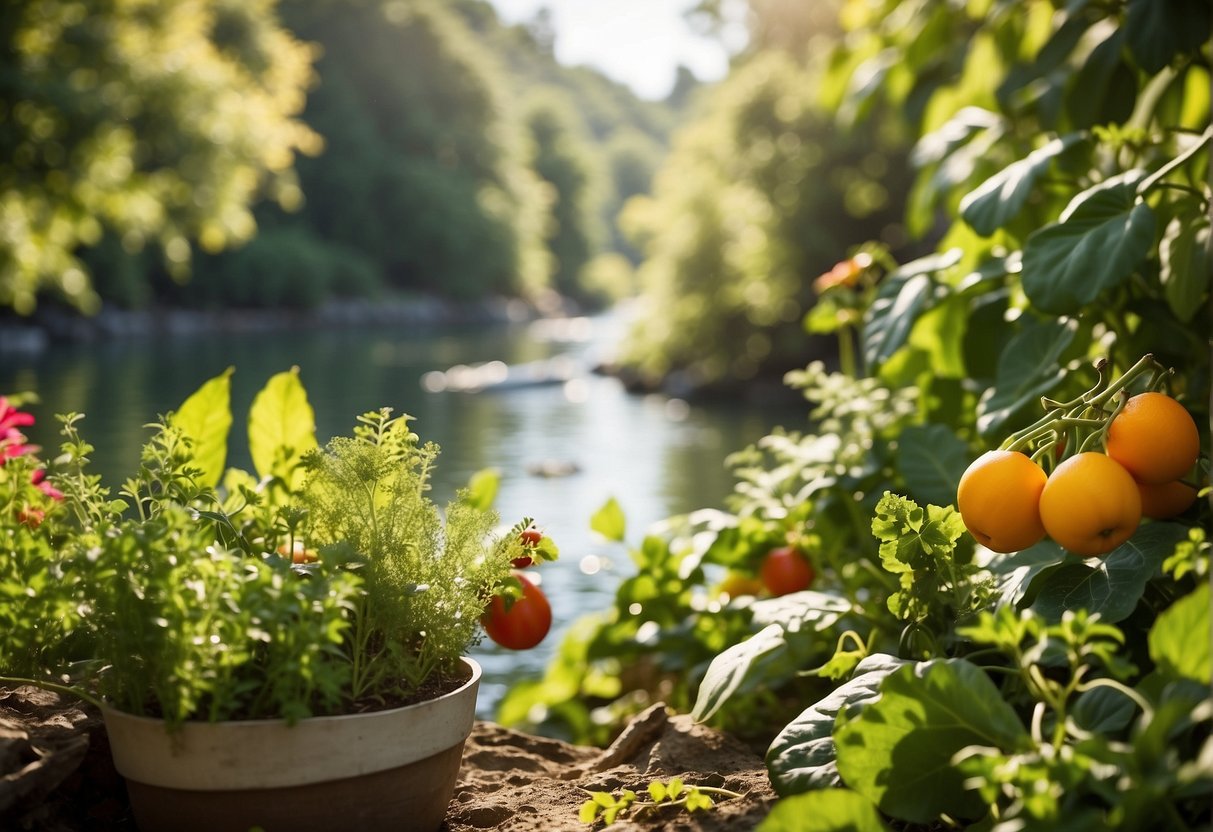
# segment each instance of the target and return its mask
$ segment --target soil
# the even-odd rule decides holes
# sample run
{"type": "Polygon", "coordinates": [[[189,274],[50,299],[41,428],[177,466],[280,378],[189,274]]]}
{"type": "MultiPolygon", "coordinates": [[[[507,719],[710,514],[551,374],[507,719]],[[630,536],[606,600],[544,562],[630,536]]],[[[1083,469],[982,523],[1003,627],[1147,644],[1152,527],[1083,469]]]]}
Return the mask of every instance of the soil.
{"type": "MultiPolygon", "coordinates": [[[[467,742],[460,777],[441,832],[473,832],[477,830],[589,831],[577,816],[588,792],[632,789],[643,796],[650,781],[678,777],[690,785],[723,787],[744,796],[722,801],[714,809],[689,814],[675,807],[649,811],[615,822],[611,832],[639,832],[643,830],[749,830],[759,823],[775,801],[762,760],[741,742],[655,705],[634,719],[608,750],[523,734],[489,722],[477,722],[467,742]]],[[[113,768],[101,716],[92,707],[34,687],[0,690],[0,829],[51,832],[135,832],[122,779],[113,768]]]]}

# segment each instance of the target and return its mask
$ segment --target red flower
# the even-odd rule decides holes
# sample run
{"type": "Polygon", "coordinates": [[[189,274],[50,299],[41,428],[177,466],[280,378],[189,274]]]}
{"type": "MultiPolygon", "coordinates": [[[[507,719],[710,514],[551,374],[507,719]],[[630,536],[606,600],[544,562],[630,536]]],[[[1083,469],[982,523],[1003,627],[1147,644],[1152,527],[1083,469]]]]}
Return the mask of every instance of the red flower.
{"type": "Polygon", "coordinates": [[[48,481],[46,481],[46,469],[35,469],[31,475],[31,483],[34,485],[47,496],[56,501],[62,501],[64,498],[64,494],[56,488],[48,481]]]}
{"type": "Polygon", "coordinates": [[[25,413],[17,410],[10,405],[6,397],[0,397],[0,465],[9,459],[38,451],[38,446],[28,444],[25,435],[17,428],[25,426],[33,425],[35,420],[32,414],[25,413]]]}

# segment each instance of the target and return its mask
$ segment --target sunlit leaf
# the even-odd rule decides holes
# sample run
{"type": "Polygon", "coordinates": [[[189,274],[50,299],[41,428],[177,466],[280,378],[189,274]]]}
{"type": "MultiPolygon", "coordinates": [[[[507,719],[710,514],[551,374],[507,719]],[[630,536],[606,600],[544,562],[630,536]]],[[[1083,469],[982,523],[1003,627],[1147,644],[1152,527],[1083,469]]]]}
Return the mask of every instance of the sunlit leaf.
{"type": "Polygon", "coordinates": [[[609,541],[620,542],[624,540],[626,529],[626,520],[622,508],[615,498],[611,496],[592,516],[590,522],[590,528],[609,541]]]}
{"type": "Polygon", "coordinates": [[[212,487],[217,485],[223,475],[232,416],[230,404],[230,380],[234,368],[229,368],[221,374],[207,381],[184,402],[171,418],[171,424],[179,429],[193,441],[192,456],[193,465],[201,469],[202,473],[198,479],[199,486],[212,487]]]}
{"type": "Polygon", "coordinates": [[[748,675],[756,671],[759,666],[787,648],[783,627],[772,623],[745,641],[730,647],[713,659],[700,685],[691,715],[698,722],[709,720],[742,686],[748,675]]]}
{"type": "Polygon", "coordinates": [[[1172,61],[1176,54],[1196,49],[1208,41],[1211,24],[1211,10],[1207,0],[1127,0],[1127,14],[1124,28],[1129,46],[1141,67],[1149,73],[1159,72],[1172,61]]]}
{"type": "Polygon", "coordinates": [[[1205,581],[1193,592],[1177,601],[1159,615],[1149,633],[1149,653],[1160,671],[1170,676],[1190,678],[1208,685],[1211,680],[1210,621],[1210,587],[1205,581]]]}
{"type": "Polygon", "coordinates": [[[1024,158],[1008,166],[987,180],[963,198],[960,204],[961,217],[975,230],[984,236],[988,236],[1004,226],[1020,212],[1038,179],[1047,171],[1053,159],[1084,138],[1082,133],[1071,133],[1053,139],[1024,158]]]}
{"type": "Polygon", "coordinates": [[[302,483],[304,472],[299,464],[305,454],[317,448],[314,414],[296,368],[274,375],[256,396],[250,409],[248,429],[250,454],[259,477],[279,477],[290,490],[296,490],[302,483]]]}
{"type": "Polygon", "coordinates": [[[887,832],[887,828],[872,802],[858,793],[849,790],[832,788],[788,797],[775,804],[771,811],[756,828],[757,832],[887,832]]]}
{"type": "Polygon", "coordinates": [[[969,448],[949,426],[938,424],[906,427],[899,438],[898,468],[911,493],[918,501],[946,505],[954,504],[959,480],[968,465],[969,448]]]}
{"type": "Polygon", "coordinates": [[[1160,245],[1160,277],[1168,306],[1177,319],[1185,324],[1204,311],[1202,301],[1210,287],[1210,276],[1213,271],[1213,263],[1210,259],[1210,221],[1207,215],[1201,213],[1194,216],[1176,216],[1169,222],[1160,245]]]}
{"type": "Polygon", "coordinates": [[[995,383],[980,400],[977,413],[977,428],[984,437],[996,434],[1023,409],[1037,404],[1040,397],[1054,389],[1064,379],[1064,370],[1060,364],[1061,357],[1077,333],[1077,323],[1072,321],[1028,321],[1007,345],[999,359],[995,383]]]}

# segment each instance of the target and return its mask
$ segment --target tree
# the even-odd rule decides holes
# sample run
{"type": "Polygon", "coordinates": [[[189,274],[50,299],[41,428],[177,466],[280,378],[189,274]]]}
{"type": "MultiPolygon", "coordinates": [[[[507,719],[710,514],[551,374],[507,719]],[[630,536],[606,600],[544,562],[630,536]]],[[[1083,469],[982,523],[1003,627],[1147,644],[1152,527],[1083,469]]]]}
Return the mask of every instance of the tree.
{"type": "Polygon", "coordinates": [[[249,205],[265,192],[288,205],[300,198],[292,167],[297,153],[318,150],[318,137],[298,119],[311,76],[312,51],[280,26],[274,0],[249,2],[150,0],[136,4],[102,0],[57,3],[37,0],[9,0],[0,19],[0,255],[0,304],[31,312],[40,288],[54,289],[85,310],[99,303],[77,250],[113,233],[128,252],[152,243],[162,247],[167,265],[179,274],[188,268],[194,241],[208,252],[251,238],[256,226],[249,205]]]}

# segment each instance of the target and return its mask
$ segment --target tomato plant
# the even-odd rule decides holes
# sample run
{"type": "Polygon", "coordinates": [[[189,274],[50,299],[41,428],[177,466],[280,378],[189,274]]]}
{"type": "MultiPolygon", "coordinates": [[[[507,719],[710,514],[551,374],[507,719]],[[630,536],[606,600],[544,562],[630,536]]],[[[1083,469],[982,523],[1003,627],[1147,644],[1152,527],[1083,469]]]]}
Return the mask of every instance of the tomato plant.
{"type": "Polygon", "coordinates": [[[550,605],[543,591],[529,579],[519,573],[513,576],[520,586],[520,596],[508,597],[502,594],[493,596],[481,620],[485,631],[494,642],[507,649],[523,650],[535,647],[544,639],[551,627],[552,617],[550,605]]]}
{"type": "Polygon", "coordinates": [[[762,583],[773,596],[780,596],[807,589],[811,586],[814,576],[813,568],[805,556],[795,548],[788,545],[771,550],[764,558],[759,571],[762,583]]]}

